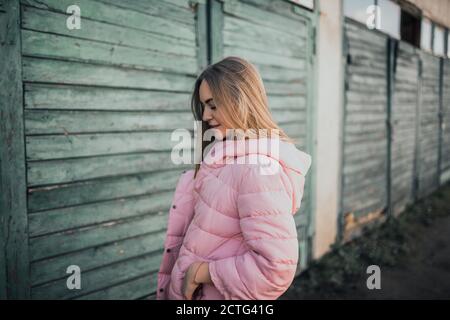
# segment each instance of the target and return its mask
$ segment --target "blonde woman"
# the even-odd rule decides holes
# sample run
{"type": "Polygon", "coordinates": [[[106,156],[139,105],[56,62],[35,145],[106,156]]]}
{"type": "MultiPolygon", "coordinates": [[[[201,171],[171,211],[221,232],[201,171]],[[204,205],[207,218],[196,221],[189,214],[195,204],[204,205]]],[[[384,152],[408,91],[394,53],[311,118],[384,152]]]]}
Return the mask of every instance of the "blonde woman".
{"type": "Polygon", "coordinates": [[[216,139],[208,144],[209,138],[202,146],[202,161],[193,169],[182,174],[176,188],[170,213],[164,253],[158,277],[157,299],[219,300],[228,299],[276,299],[286,291],[294,277],[298,260],[298,243],[294,215],[300,207],[306,175],[311,165],[311,157],[295,147],[291,140],[278,126],[273,119],[269,109],[266,93],[260,75],[254,66],[241,58],[229,57],[206,68],[196,81],[192,98],[192,109],[195,119],[202,121],[202,135],[214,131],[216,139]],[[238,129],[239,135],[234,135],[232,129],[238,129]]]}

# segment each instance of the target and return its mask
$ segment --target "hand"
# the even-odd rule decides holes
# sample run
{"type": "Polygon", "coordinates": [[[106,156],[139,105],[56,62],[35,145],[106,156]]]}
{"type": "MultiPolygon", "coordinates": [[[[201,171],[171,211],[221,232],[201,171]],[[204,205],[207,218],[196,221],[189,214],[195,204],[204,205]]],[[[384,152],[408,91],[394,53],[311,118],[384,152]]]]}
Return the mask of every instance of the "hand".
{"type": "Polygon", "coordinates": [[[192,300],[192,297],[195,291],[200,284],[200,283],[196,282],[195,279],[196,274],[201,264],[201,262],[198,262],[191,264],[189,268],[187,269],[183,282],[182,292],[186,299],[188,300],[192,300]]]}
{"type": "Polygon", "coordinates": [[[182,290],[183,294],[187,300],[192,300],[192,297],[196,289],[203,283],[212,283],[211,278],[209,272],[209,264],[205,262],[196,262],[191,264],[187,271],[184,278],[182,290]]]}

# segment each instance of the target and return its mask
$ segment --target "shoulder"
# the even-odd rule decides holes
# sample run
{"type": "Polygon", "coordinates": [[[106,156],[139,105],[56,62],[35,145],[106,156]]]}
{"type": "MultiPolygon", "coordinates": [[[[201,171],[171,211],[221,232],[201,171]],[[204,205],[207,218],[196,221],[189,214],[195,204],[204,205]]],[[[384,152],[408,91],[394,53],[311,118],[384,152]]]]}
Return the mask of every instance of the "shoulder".
{"type": "Polygon", "coordinates": [[[239,167],[237,179],[238,184],[237,188],[239,193],[260,192],[284,189],[282,181],[283,170],[279,162],[274,159],[264,155],[254,155],[254,157],[246,157],[247,162],[237,167],[239,167]]]}

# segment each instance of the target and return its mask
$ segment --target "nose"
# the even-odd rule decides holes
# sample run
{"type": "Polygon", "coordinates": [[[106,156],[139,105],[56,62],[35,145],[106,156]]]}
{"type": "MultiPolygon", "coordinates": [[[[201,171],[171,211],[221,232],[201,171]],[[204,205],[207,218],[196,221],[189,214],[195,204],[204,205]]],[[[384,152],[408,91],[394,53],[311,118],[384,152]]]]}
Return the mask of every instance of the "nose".
{"type": "Polygon", "coordinates": [[[202,119],[202,120],[207,122],[208,121],[212,119],[212,114],[209,108],[207,107],[205,107],[203,112],[202,119]]]}

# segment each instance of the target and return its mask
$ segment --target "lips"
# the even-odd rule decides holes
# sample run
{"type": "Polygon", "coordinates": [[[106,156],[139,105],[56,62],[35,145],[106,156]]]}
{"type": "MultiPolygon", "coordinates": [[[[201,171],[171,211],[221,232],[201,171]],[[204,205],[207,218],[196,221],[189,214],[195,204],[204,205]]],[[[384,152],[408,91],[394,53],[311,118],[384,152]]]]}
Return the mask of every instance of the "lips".
{"type": "Polygon", "coordinates": [[[210,129],[211,128],[215,128],[220,126],[220,124],[216,125],[213,125],[209,124],[210,129]]]}

